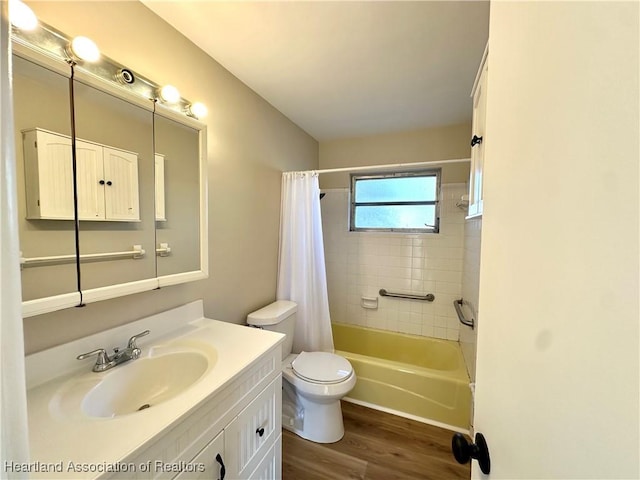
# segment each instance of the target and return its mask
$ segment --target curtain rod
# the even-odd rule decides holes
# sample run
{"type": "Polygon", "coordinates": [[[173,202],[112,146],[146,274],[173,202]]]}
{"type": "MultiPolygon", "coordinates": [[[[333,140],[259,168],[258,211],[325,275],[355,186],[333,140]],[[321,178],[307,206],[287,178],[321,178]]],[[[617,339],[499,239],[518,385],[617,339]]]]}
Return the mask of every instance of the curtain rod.
{"type": "Polygon", "coordinates": [[[393,168],[395,169],[408,167],[431,166],[435,166],[458,163],[471,162],[470,158],[464,159],[456,159],[439,161],[406,163],[375,165],[350,167],[346,167],[329,169],[312,170],[318,174],[325,173],[353,172],[355,171],[370,170],[389,169],[393,168]]]}

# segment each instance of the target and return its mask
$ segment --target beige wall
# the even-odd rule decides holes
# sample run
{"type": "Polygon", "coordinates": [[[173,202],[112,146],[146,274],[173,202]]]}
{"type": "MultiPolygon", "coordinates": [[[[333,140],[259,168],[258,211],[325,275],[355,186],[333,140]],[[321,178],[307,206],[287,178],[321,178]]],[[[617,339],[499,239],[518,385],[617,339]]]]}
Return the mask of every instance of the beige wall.
{"type": "Polygon", "coordinates": [[[208,126],[209,200],[209,279],[97,303],[25,319],[25,350],[30,353],[168,309],[192,300],[204,298],[206,316],[236,323],[243,321],[247,313],[275,299],[281,170],[318,169],[318,146],[317,142],[139,2],[27,2],[41,20],[72,36],[87,35],[97,43],[103,53],[158,83],[171,83],[178,87],[185,98],[202,101],[210,108],[205,122],[208,126]]]}
{"type": "MultiPolygon", "coordinates": [[[[320,142],[320,169],[400,163],[408,163],[470,158],[471,123],[459,125],[447,126],[412,131],[320,142]]],[[[464,163],[443,168],[442,183],[468,182],[469,165],[464,163]]],[[[337,173],[335,174],[323,174],[320,178],[320,188],[341,188],[349,186],[349,173],[337,173]]]]}

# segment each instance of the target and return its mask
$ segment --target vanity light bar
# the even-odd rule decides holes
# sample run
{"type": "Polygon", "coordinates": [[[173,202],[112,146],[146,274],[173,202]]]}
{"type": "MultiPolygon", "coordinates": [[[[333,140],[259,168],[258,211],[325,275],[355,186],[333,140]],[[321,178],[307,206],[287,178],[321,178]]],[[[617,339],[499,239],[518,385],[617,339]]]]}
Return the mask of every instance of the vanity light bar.
{"type": "Polygon", "coordinates": [[[106,56],[101,55],[97,45],[87,37],[76,37],[72,39],[62,32],[38,20],[30,8],[18,0],[13,0],[9,5],[13,5],[11,13],[12,33],[12,41],[30,49],[70,64],[79,69],[113,85],[127,90],[145,99],[160,102],[166,107],[181,114],[201,120],[207,113],[207,107],[200,102],[191,102],[181,97],[177,88],[170,85],[162,86],[134,72],[127,67],[106,56]],[[21,20],[24,17],[32,20],[21,20]],[[27,11],[32,13],[21,13],[27,11]]]}

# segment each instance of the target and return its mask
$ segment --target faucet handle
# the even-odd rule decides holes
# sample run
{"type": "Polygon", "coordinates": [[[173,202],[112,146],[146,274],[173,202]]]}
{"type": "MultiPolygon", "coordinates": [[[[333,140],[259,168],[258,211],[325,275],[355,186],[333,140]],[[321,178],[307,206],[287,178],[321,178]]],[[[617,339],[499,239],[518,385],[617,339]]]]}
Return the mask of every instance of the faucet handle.
{"type": "Polygon", "coordinates": [[[138,349],[136,342],[138,338],[148,335],[150,332],[150,330],[146,330],[138,334],[134,335],[129,339],[127,348],[132,349],[138,349]]]}
{"type": "Polygon", "coordinates": [[[93,351],[76,356],[78,360],[83,360],[94,355],[97,355],[96,363],[93,368],[93,371],[99,372],[107,369],[112,366],[113,362],[108,356],[106,350],[102,348],[100,348],[93,351]]]}

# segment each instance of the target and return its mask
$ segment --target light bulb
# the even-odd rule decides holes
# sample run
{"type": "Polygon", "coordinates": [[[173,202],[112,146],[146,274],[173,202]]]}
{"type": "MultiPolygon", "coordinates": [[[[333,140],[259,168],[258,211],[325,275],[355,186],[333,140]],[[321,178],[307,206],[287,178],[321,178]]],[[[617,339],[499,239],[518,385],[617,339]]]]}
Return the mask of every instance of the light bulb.
{"type": "Polygon", "coordinates": [[[177,88],[171,85],[165,85],[160,92],[160,97],[164,102],[169,103],[177,103],[180,99],[180,94],[177,88]]]}
{"type": "Polygon", "coordinates": [[[208,111],[207,106],[200,102],[196,102],[191,104],[190,104],[188,108],[190,114],[199,119],[203,118],[207,115],[208,111]]]}
{"type": "Polygon", "coordinates": [[[71,43],[71,50],[74,55],[79,58],[86,61],[91,62],[96,62],[100,57],[100,52],[96,44],[90,39],[86,37],[82,36],[78,36],[73,39],[71,43]]]}
{"type": "Polygon", "coordinates": [[[34,30],[38,23],[37,18],[31,8],[19,0],[11,0],[9,3],[9,16],[11,24],[15,27],[22,30],[34,30]]]}

